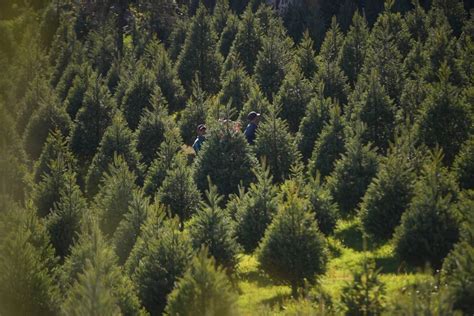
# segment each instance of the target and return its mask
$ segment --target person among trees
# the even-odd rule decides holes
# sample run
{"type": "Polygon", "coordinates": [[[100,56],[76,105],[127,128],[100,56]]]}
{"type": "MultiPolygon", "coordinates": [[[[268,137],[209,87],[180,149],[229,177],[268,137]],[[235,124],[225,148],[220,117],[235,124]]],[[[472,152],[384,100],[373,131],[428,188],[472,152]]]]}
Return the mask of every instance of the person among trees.
{"type": "Polygon", "coordinates": [[[206,138],[205,139],[206,127],[204,124],[199,124],[197,127],[197,136],[192,146],[196,154],[197,154],[206,138]]]}
{"type": "Polygon", "coordinates": [[[260,120],[261,114],[254,111],[252,111],[248,114],[247,118],[249,122],[244,132],[244,134],[249,144],[253,144],[256,136],[256,131],[260,120]]]}

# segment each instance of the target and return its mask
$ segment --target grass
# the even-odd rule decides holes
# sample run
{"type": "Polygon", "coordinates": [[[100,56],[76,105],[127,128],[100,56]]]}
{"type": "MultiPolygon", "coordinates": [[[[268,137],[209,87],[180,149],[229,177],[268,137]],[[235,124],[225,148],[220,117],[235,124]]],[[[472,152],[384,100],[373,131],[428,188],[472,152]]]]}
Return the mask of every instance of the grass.
{"type": "MultiPolygon", "coordinates": [[[[413,271],[405,271],[394,254],[393,244],[388,243],[381,245],[365,244],[358,220],[341,220],[336,227],[334,235],[328,238],[330,257],[325,275],[320,278],[321,289],[331,295],[334,304],[338,302],[342,288],[352,280],[352,272],[360,267],[365,257],[374,258],[377,267],[381,268],[380,280],[385,284],[387,297],[390,297],[401,289],[421,278],[429,277],[413,271]],[[371,250],[364,251],[364,247],[371,250]]],[[[291,297],[291,291],[289,286],[278,284],[269,278],[264,272],[259,270],[255,256],[249,255],[240,255],[238,269],[237,267],[239,296],[238,304],[240,312],[244,315],[267,314],[269,309],[277,312],[291,297]]]]}

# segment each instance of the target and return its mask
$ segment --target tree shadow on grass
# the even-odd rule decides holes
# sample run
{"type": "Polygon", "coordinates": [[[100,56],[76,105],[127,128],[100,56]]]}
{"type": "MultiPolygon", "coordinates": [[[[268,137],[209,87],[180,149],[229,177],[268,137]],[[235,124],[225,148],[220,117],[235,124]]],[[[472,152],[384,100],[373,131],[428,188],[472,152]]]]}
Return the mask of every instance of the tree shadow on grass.
{"type": "Polygon", "coordinates": [[[263,299],[261,303],[265,305],[267,305],[271,307],[275,307],[276,305],[281,307],[285,301],[286,301],[291,298],[291,294],[289,293],[278,293],[278,294],[270,298],[264,300],[263,299]]]}
{"type": "Polygon", "coordinates": [[[334,236],[341,241],[344,246],[352,249],[356,251],[364,251],[364,246],[363,233],[359,224],[355,221],[350,223],[345,223],[336,229],[334,236]]]}
{"type": "Polygon", "coordinates": [[[255,283],[260,287],[264,287],[274,285],[274,282],[266,275],[262,272],[257,270],[250,270],[252,271],[241,272],[239,273],[239,277],[241,280],[245,280],[250,282],[255,283]]]}

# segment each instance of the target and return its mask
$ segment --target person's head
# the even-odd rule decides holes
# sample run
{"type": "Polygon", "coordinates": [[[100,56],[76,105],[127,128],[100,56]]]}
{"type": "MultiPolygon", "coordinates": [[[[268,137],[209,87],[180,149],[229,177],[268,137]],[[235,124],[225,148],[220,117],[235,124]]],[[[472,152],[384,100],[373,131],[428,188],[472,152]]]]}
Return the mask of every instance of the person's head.
{"type": "Polygon", "coordinates": [[[197,128],[197,132],[198,136],[203,136],[206,132],[206,126],[203,124],[199,124],[197,128]]]}
{"type": "Polygon", "coordinates": [[[253,123],[258,124],[258,123],[260,120],[261,114],[254,111],[251,111],[248,115],[247,117],[248,121],[253,123]]]}

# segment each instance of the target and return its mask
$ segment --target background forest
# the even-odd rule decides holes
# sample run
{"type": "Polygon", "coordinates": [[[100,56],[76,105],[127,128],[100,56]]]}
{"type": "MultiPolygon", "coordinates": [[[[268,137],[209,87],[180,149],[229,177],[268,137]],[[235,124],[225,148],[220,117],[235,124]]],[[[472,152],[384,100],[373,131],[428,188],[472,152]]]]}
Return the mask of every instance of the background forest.
{"type": "Polygon", "coordinates": [[[433,315],[474,314],[474,24],[472,2],[451,0],[414,1],[404,0],[300,0],[278,10],[261,0],[46,0],[26,1],[2,0],[0,10],[0,315],[275,315],[433,315]],[[243,133],[250,110],[263,113],[254,144],[248,145],[243,133]],[[207,138],[197,155],[190,146],[196,137],[196,125],[207,124],[207,138]]]}

